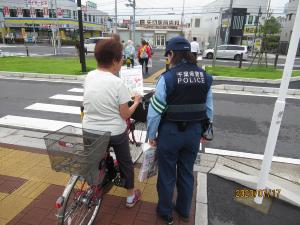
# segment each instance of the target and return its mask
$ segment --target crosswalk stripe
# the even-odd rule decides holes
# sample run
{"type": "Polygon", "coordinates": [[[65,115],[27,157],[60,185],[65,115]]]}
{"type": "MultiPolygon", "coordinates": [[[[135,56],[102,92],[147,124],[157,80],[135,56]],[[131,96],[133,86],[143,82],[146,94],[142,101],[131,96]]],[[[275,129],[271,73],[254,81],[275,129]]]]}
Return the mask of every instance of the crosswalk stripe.
{"type": "Polygon", "coordinates": [[[82,102],[83,100],[83,96],[69,95],[68,95],[59,94],[55,95],[49,98],[53,99],[64,100],[77,101],[82,102]]]}
{"type": "Polygon", "coordinates": [[[74,123],[63,121],[52,120],[35,118],[29,117],[16,116],[10,115],[8,115],[1,118],[0,119],[0,125],[4,125],[11,126],[27,128],[42,130],[51,131],[55,131],[65,126],[69,125],[77,127],[82,127],[81,123],[74,123]]]}
{"type": "Polygon", "coordinates": [[[82,88],[73,88],[67,91],[70,92],[83,93],[84,91],[84,89],[82,88]]]}
{"type": "Polygon", "coordinates": [[[32,110],[41,111],[56,112],[60,113],[73,114],[79,115],[80,113],[80,107],[70,106],[60,105],[52,104],[36,103],[34,104],[29,106],[24,109],[28,109],[32,110]]]}

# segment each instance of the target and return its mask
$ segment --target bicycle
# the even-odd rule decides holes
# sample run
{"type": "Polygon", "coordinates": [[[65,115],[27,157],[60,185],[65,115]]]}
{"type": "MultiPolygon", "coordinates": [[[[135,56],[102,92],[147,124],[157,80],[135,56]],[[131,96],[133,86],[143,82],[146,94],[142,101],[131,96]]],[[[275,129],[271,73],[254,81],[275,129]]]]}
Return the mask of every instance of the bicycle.
{"type": "MultiPolygon", "coordinates": [[[[110,190],[113,185],[122,186],[118,166],[118,162],[112,156],[109,146],[110,132],[93,131],[69,126],[67,126],[57,131],[49,134],[44,137],[44,138],[51,164],[52,169],[58,172],[65,172],[70,174],[71,176],[62,194],[56,201],[55,206],[57,210],[57,215],[58,224],[66,224],[70,225],[75,224],[86,224],[91,225],[94,221],[98,213],[101,206],[103,196],[110,190]]],[[[145,127],[144,123],[146,119],[145,114],[147,107],[147,102],[144,101],[138,108],[137,112],[132,119],[127,121],[128,129],[128,135],[132,134],[130,141],[131,148],[131,154],[134,156],[133,161],[135,164],[142,153],[141,146],[142,142],[137,142],[137,137],[136,127],[145,127]]],[[[139,137],[141,141],[142,135],[140,131],[139,137]]]]}

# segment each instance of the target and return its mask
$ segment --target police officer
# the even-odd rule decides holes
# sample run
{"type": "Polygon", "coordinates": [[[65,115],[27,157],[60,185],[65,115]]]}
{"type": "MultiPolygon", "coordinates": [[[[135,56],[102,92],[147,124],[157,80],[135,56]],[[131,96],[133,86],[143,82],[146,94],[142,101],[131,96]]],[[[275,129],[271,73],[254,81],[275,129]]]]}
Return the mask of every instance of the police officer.
{"type": "Polygon", "coordinates": [[[193,173],[193,166],[199,149],[200,141],[200,137],[203,131],[201,123],[213,118],[213,104],[211,87],[212,83],[212,77],[203,70],[197,66],[197,60],[191,52],[191,45],[185,38],[178,36],[169,40],[166,47],[166,55],[171,63],[170,69],[162,74],[157,84],[155,93],[152,97],[148,112],[148,133],[150,145],[157,146],[158,172],[157,188],[159,200],[158,201],[157,212],[161,218],[165,220],[167,224],[173,224],[173,219],[172,214],[173,208],[177,211],[183,221],[189,221],[190,210],[192,201],[194,180],[193,173]],[[177,198],[175,203],[172,202],[175,183],[177,188],[177,198]]]}

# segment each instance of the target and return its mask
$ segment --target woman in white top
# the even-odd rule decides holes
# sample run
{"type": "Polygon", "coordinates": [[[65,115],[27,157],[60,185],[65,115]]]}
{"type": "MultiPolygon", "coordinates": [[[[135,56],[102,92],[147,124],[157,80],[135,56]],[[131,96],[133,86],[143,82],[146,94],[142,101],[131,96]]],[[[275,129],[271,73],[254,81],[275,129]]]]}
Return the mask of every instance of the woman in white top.
{"type": "Polygon", "coordinates": [[[112,146],[116,155],[119,165],[122,183],[124,188],[128,189],[128,195],[126,205],[128,207],[133,207],[140,198],[141,194],[140,190],[134,188],[134,166],[130,156],[128,136],[126,130],[127,126],[126,121],[134,112],[139,104],[141,97],[137,95],[134,99],[134,104],[129,108],[128,103],[131,99],[128,90],[121,79],[116,76],[122,65],[122,45],[119,41],[112,39],[108,40],[104,40],[98,43],[95,48],[95,56],[97,63],[97,69],[88,73],[84,86],[84,98],[83,102],[84,110],[83,127],[87,129],[111,132],[110,146],[112,146]]]}

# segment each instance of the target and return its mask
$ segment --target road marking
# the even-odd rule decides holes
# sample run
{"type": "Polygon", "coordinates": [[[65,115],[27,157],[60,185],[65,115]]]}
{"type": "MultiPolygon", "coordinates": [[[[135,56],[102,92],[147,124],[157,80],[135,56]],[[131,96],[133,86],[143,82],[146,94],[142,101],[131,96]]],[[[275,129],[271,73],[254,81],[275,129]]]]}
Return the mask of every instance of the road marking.
{"type": "Polygon", "coordinates": [[[79,115],[80,113],[80,107],[62,105],[50,104],[39,103],[35,103],[35,104],[29,106],[24,109],[27,109],[41,111],[56,112],[61,113],[72,114],[79,115]]]}
{"type": "Polygon", "coordinates": [[[64,100],[77,101],[82,102],[83,100],[83,96],[68,95],[59,94],[55,95],[49,98],[53,99],[64,100]]]}
{"type": "MultiPolygon", "coordinates": [[[[253,159],[257,159],[261,160],[263,159],[263,155],[262,154],[258,154],[242,152],[225,150],[219,149],[209,148],[205,148],[205,153],[212,154],[227,156],[239,157],[244,158],[253,159]]],[[[274,156],[273,158],[273,162],[287,163],[291,164],[300,165],[300,159],[296,159],[292,158],[282,157],[274,156]]]]}
{"type": "Polygon", "coordinates": [[[84,89],[82,88],[73,88],[67,91],[70,92],[83,93],[84,91],[84,89]]]}
{"type": "Polygon", "coordinates": [[[4,125],[11,126],[27,128],[42,130],[51,131],[55,131],[62,128],[63,127],[69,125],[77,127],[82,127],[81,123],[74,123],[63,121],[52,120],[35,118],[29,117],[16,116],[10,115],[8,115],[1,118],[0,119],[0,125],[4,125]]]}

